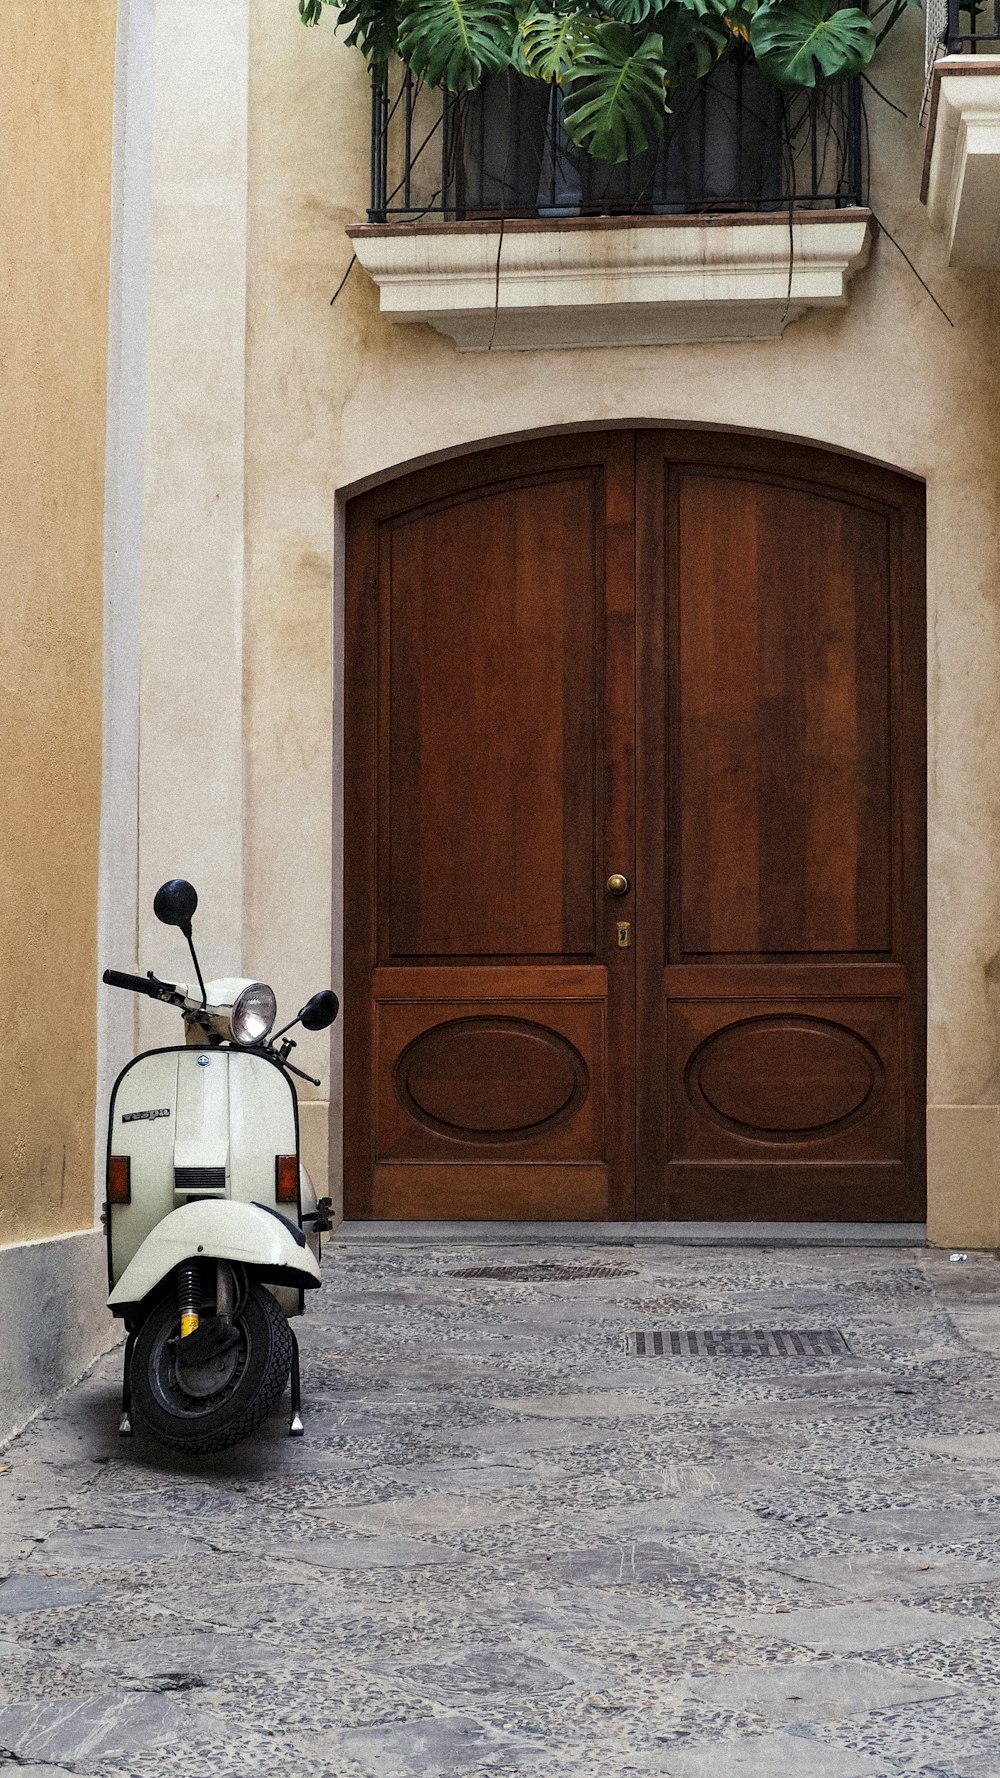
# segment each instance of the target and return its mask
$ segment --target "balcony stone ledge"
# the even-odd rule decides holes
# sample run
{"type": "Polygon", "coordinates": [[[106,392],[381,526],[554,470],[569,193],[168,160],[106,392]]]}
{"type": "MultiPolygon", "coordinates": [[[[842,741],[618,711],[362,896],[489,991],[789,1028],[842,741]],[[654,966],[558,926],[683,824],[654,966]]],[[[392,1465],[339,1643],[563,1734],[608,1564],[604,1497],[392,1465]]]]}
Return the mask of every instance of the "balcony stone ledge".
{"type": "Polygon", "coordinates": [[[973,267],[1000,267],[1000,56],[976,55],[944,56],[934,64],[931,75],[927,138],[921,194],[933,227],[947,234],[949,263],[973,267]]]}
{"type": "Polygon", "coordinates": [[[649,345],[774,339],[811,308],[840,308],[846,305],[848,281],[867,262],[872,214],[862,207],[838,210],[779,212],[692,216],[507,219],[502,230],[497,220],[364,225],[347,229],[359,261],[379,286],[381,311],[396,323],[426,323],[466,351],[649,345]]]}

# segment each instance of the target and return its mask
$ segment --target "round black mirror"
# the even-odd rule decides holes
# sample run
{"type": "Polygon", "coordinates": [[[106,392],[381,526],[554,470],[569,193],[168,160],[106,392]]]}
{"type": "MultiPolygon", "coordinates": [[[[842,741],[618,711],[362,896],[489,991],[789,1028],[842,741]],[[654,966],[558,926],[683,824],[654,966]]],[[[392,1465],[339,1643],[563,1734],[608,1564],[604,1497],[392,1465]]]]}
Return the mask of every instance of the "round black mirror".
{"type": "Polygon", "coordinates": [[[157,919],[168,925],[178,926],[183,930],[190,922],[198,904],[197,894],[192,884],[184,879],[172,879],[161,886],[154,897],[153,910],[157,919]]]}
{"type": "Polygon", "coordinates": [[[311,1031],[318,1031],[329,1027],[337,1017],[339,1006],[338,996],[331,990],[323,990],[313,995],[301,1012],[300,1019],[304,1029],[311,1031]]]}

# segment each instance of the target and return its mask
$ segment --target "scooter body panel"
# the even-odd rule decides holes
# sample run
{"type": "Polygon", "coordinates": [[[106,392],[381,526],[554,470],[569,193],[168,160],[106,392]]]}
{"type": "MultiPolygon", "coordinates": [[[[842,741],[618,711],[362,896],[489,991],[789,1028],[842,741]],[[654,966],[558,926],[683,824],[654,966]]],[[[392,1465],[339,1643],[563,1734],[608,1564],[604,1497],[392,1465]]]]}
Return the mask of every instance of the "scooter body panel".
{"type": "Polygon", "coordinates": [[[108,1298],[109,1307],[121,1309],[143,1301],[180,1263],[203,1255],[247,1265],[273,1283],[297,1290],[320,1285],[320,1268],[309,1248],[298,1243],[292,1228],[279,1214],[255,1205],[228,1200],[189,1202],[167,1215],[145,1239],[108,1298]]]}
{"type": "MultiPolygon", "coordinates": [[[[280,1067],[262,1055],[233,1049],[192,1046],[146,1052],[126,1067],[116,1083],[110,1107],[109,1155],[129,1157],[130,1203],[108,1205],[108,1255],[112,1305],[121,1302],[117,1287],[145,1243],[180,1210],[196,1203],[225,1210],[230,1206],[264,1205],[259,1221],[281,1227],[266,1211],[272,1207],[298,1227],[303,1213],[315,1208],[315,1198],[304,1169],[299,1168],[299,1204],[276,1204],[276,1157],[298,1154],[297,1102],[291,1080],[280,1067]]],[[[318,1283],[318,1237],[311,1237],[304,1270],[318,1283]]],[[[206,1256],[233,1257],[221,1248],[202,1243],[206,1256]]],[[[288,1239],[301,1258],[303,1253],[289,1233],[288,1239]]]]}

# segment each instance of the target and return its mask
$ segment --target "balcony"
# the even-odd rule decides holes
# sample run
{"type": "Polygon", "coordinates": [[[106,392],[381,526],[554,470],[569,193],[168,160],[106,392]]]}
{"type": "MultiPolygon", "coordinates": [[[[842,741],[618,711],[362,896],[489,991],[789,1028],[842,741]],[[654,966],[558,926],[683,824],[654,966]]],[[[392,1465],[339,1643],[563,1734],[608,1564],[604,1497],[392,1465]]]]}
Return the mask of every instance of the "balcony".
{"type": "Polygon", "coordinates": [[[949,263],[973,267],[1000,267],[1000,0],[984,5],[959,6],[958,0],[928,0],[929,98],[927,141],[921,194],[933,226],[947,235],[949,263]]]}
{"type": "Polygon", "coordinates": [[[782,95],[747,56],[737,55],[673,95],[661,140],[624,164],[597,161],[573,146],[563,124],[560,90],[509,71],[458,97],[426,89],[402,68],[372,90],[371,202],[367,224],[349,230],[360,262],[379,284],[382,312],[399,323],[427,322],[465,351],[771,338],[812,307],[844,306],[848,280],[867,258],[870,219],[865,204],[861,83],[856,78],[821,93],[782,95]]]}

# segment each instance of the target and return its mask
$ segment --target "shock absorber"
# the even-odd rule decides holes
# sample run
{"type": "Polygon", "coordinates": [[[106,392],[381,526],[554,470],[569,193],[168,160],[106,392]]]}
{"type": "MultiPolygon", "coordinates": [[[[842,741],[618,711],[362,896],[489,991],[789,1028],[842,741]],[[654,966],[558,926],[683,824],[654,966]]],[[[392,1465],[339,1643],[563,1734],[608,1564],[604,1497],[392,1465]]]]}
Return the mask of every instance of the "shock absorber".
{"type": "Polygon", "coordinates": [[[201,1300],[201,1285],[198,1264],[192,1260],[181,1266],[178,1275],[178,1305],[180,1316],[180,1333],[182,1339],[196,1331],[199,1325],[201,1300]]]}

